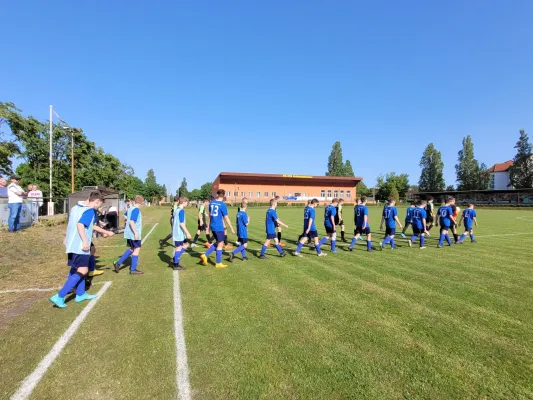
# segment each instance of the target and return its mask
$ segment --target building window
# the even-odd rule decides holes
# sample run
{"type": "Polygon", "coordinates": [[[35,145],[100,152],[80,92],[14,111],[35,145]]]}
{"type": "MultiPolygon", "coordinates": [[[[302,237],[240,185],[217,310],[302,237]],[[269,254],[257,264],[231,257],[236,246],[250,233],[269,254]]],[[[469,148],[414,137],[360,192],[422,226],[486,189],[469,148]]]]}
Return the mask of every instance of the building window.
{"type": "Polygon", "coordinates": [[[276,196],[276,192],[272,192],[272,198],[275,198],[276,196]]]}
{"type": "Polygon", "coordinates": [[[328,190],[327,193],[327,197],[330,198],[331,198],[332,191],[330,190],[328,190]]]}
{"type": "Polygon", "coordinates": [[[344,190],[341,190],[340,193],[340,198],[344,198],[344,190]]]}
{"type": "Polygon", "coordinates": [[[245,192],[241,192],[241,197],[244,198],[245,196],[245,192]]]}
{"type": "Polygon", "coordinates": [[[491,174],[491,179],[490,188],[493,189],[495,188],[495,174],[491,174]]]}
{"type": "Polygon", "coordinates": [[[260,192],[256,192],[256,197],[259,198],[261,197],[260,192]]]}
{"type": "Polygon", "coordinates": [[[238,196],[238,192],[234,192],[234,197],[237,197],[238,196]]]}
{"type": "Polygon", "coordinates": [[[307,194],[305,192],[301,195],[304,197],[307,197],[307,194]]]}
{"type": "Polygon", "coordinates": [[[338,198],[338,190],[335,190],[334,193],[334,197],[337,198],[338,198]]]}
{"type": "Polygon", "coordinates": [[[295,195],[295,197],[301,197],[302,195],[303,194],[297,192],[293,195],[295,195]]]}
{"type": "Polygon", "coordinates": [[[346,198],[351,198],[351,191],[347,190],[346,193],[346,198]]]}
{"type": "Polygon", "coordinates": [[[320,197],[324,198],[325,196],[325,190],[321,190],[320,195],[320,197]]]}
{"type": "Polygon", "coordinates": [[[264,192],[264,197],[266,198],[270,197],[268,195],[268,192],[264,192]]]}
{"type": "Polygon", "coordinates": [[[253,192],[249,192],[249,197],[252,198],[253,198],[253,192]]]}

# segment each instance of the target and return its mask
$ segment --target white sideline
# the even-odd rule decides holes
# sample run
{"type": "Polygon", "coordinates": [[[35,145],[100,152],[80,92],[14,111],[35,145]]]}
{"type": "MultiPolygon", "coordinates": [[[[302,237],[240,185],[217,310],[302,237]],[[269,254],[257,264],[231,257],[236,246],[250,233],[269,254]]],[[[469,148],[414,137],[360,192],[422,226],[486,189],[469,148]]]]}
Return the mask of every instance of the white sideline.
{"type": "MultiPolygon", "coordinates": [[[[31,291],[40,292],[44,292],[58,290],[62,288],[60,287],[55,287],[53,288],[34,288],[20,289],[16,289],[0,290],[0,294],[9,293],[14,293],[33,292],[31,291]]],[[[104,281],[102,282],[97,282],[92,285],[101,285],[106,283],[109,281],[104,281]]]]}
{"type": "Polygon", "coordinates": [[[143,239],[142,238],[141,244],[144,244],[145,241],[152,232],[156,227],[158,224],[157,222],[143,239]]]}
{"type": "Polygon", "coordinates": [[[47,371],[56,359],[80,326],[90,312],[99,300],[111,285],[111,281],[107,281],[97,294],[97,297],[89,302],[88,304],[54,345],[50,351],[43,359],[32,373],[26,377],[17,391],[11,396],[11,400],[23,400],[29,398],[32,392],[47,371]]]}
{"type": "Polygon", "coordinates": [[[189,375],[187,357],[184,331],[183,326],[183,319],[181,298],[179,280],[179,271],[173,271],[173,286],[174,308],[174,325],[176,344],[176,379],[178,392],[176,397],[181,400],[190,400],[191,397],[190,392],[189,375]]]}

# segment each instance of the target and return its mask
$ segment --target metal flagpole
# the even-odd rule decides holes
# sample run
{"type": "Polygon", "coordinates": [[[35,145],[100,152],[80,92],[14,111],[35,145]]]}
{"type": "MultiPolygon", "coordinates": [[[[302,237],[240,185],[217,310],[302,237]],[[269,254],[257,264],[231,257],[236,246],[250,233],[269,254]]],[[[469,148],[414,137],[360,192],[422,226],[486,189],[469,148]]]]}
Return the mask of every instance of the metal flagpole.
{"type": "Polygon", "coordinates": [[[53,155],[52,153],[53,131],[53,107],[51,104],[50,107],[49,131],[50,138],[49,139],[49,147],[50,145],[49,152],[49,177],[50,193],[50,197],[48,205],[48,215],[53,215],[54,203],[53,203],[52,180],[52,171],[53,163],[52,159],[53,155]]]}

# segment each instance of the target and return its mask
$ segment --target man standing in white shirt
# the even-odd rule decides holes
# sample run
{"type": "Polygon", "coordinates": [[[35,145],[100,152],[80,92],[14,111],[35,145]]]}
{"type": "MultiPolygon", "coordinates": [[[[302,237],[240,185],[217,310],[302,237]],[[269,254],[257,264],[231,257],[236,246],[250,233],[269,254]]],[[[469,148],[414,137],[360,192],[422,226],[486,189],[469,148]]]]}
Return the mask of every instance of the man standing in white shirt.
{"type": "Polygon", "coordinates": [[[10,213],[8,220],[8,226],[9,232],[13,233],[21,229],[20,221],[20,217],[22,206],[22,197],[27,194],[23,190],[19,185],[20,178],[16,175],[12,175],[10,178],[11,182],[8,186],[8,206],[10,213]]]}

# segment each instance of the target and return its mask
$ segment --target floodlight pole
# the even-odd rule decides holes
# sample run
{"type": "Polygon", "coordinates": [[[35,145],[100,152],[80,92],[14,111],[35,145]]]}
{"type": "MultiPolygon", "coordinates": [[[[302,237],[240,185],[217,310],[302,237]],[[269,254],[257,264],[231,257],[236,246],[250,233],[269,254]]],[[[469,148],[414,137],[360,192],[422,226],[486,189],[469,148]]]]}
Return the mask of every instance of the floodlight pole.
{"type": "Polygon", "coordinates": [[[73,129],[69,129],[71,130],[71,193],[74,193],[75,189],[74,180],[75,182],[74,173],[74,131],[73,129]]]}
{"type": "Polygon", "coordinates": [[[55,213],[53,212],[54,206],[53,200],[52,179],[53,157],[53,150],[52,146],[53,140],[53,107],[54,106],[50,105],[49,129],[49,185],[50,197],[48,205],[48,215],[52,215],[55,213]]]}

